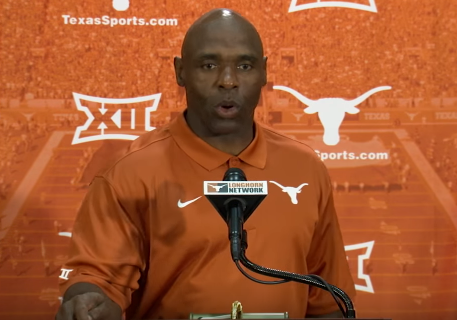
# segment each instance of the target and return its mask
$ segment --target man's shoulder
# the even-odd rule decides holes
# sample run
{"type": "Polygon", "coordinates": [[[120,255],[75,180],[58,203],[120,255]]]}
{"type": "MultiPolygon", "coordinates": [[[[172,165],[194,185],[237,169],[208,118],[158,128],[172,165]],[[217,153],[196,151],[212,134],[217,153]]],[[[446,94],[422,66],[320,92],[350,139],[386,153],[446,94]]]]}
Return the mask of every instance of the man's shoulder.
{"type": "Polygon", "coordinates": [[[151,172],[151,169],[160,165],[160,161],[166,156],[170,141],[171,136],[168,125],[167,125],[143,134],[129,144],[127,148],[121,152],[121,154],[112,164],[99,173],[106,178],[122,175],[128,175],[133,177],[137,174],[151,172]]]}
{"type": "Polygon", "coordinates": [[[285,134],[271,127],[264,124],[260,124],[267,142],[267,144],[280,147],[284,150],[285,149],[292,152],[313,158],[319,159],[316,153],[312,147],[305,143],[296,139],[295,137],[285,134]]]}
{"type": "Polygon", "coordinates": [[[273,169],[280,168],[281,175],[289,174],[295,177],[306,177],[317,188],[323,188],[324,192],[328,192],[329,188],[329,173],[324,163],[313,148],[309,145],[292,137],[278,131],[266,125],[261,125],[268,149],[268,156],[273,169]]]}
{"type": "Polygon", "coordinates": [[[144,152],[152,152],[162,150],[167,141],[167,139],[171,138],[170,130],[169,129],[169,124],[164,126],[156,129],[145,133],[139,136],[136,140],[132,141],[126,156],[133,154],[140,154],[144,152]]]}

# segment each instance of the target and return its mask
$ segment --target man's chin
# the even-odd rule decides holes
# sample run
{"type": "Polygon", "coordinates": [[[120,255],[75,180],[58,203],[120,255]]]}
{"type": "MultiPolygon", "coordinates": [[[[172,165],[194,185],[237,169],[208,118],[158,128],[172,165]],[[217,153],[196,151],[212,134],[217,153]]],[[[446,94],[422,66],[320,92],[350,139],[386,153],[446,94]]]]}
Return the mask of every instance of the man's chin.
{"type": "Polygon", "coordinates": [[[220,119],[213,122],[211,126],[211,131],[216,135],[226,135],[237,134],[241,133],[242,130],[248,129],[244,127],[240,122],[235,120],[236,119],[220,119]]]}

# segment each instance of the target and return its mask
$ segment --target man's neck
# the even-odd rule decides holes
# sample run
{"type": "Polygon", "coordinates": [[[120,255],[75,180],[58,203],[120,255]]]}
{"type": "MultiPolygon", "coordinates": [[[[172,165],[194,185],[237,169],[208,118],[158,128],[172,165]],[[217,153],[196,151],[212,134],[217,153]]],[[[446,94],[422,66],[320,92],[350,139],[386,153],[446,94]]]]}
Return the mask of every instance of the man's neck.
{"type": "Polygon", "coordinates": [[[247,148],[252,141],[254,137],[253,131],[251,134],[245,137],[238,135],[233,134],[227,135],[216,136],[200,137],[200,138],[213,147],[223,152],[236,156],[240,154],[243,150],[247,148]]]}
{"type": "Polygon", "coordinates": [[[239,130],[238,132],[229,134],[221,135],[213,135],[207,132],[204,127],[191,123],[194,121],[189,121],[186,115],[186,120],[191,130],[199,137],[204,141],[213,147],[221,151],[235,156],[240,154],[243,150],[247,148],[254,138],[254,123],[250,126],[251,130],[239,130]]]}

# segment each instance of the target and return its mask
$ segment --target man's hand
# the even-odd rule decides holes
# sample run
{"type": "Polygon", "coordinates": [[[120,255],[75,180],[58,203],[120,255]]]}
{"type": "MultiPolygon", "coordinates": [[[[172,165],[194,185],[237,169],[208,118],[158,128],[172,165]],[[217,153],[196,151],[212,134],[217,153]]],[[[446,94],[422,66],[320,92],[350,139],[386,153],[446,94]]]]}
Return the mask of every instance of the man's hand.
{"type": "Polygon", "coordinates": [[[75,294],[75,295],[71,293],[75,293],[83,288],[88,289],[86,285],[81,283],[82,284],[77,284],[72,287],[66,292],[63,304],[61,305],[55,318],[55,320],[122,320],[122,311],[120,307],[101,291],[98,287],[93,291],[75,294]]]}

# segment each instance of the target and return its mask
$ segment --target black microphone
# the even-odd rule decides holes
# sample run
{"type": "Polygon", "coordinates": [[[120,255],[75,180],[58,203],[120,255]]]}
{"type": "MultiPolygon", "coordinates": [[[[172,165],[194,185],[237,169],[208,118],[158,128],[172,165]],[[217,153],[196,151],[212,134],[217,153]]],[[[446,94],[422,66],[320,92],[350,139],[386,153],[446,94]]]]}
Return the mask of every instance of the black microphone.
{"type": "Polygon", "coordinates": [[[229,232],[229,238],[231,246],[231,253],[233,261],[239,261],[241,258],[241,254],[243,239],[243,229],[244,223],[250,216],[267,195],[267,181],[249,181],[248,183],[244,173],[241,169],[235,168],[230,168],[226,172],[222,181],[204,181],[204,194],[212,204],[227,224],[229,232]]]}
{"type": "Polygon", "coordinates": [[[314,286],[328,291],[334,298],[345,318],[355,318],[355,312],[352,301],[344,291],[337,287],[327,283],[324,279],[316,275],[303,275],[269,268],[263,267],[252,262],[246,257],[245,252],[247,248],[247,232],[243,228],[244,223],[263,200],[268,193],[266,181],[247,181],[245,174],[241,169],[235,168],[230,168],[226,172],[222,181],[204,181],[204,194],[213,205],[217,211],[226,222],[228,224],[232,258],[242,274],[251,280],[258,283],[265,284],[274,285],[292,281],[314,286]],[[265,281],[256,279],[244,271],[241,267],[240,263],[250,271],[282,280],[278,281],[265,281]],[[344,303],[346,311],[341,304],[340,299],[344,303]]]}

